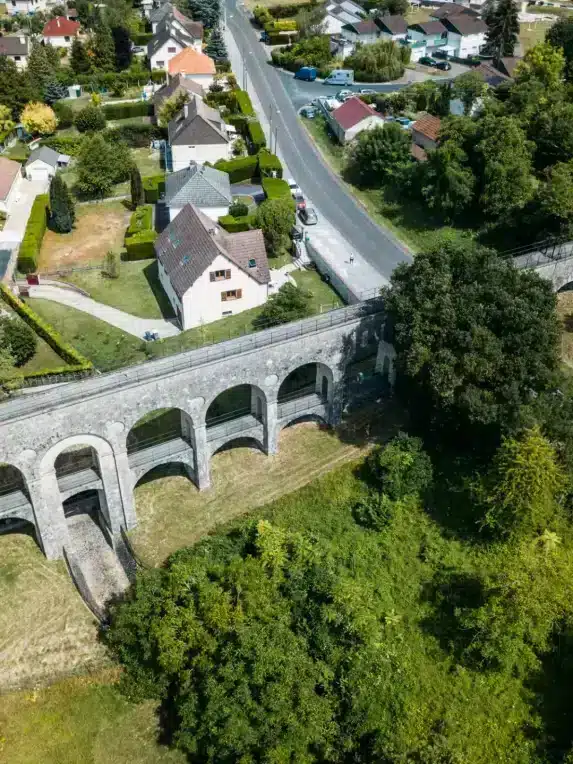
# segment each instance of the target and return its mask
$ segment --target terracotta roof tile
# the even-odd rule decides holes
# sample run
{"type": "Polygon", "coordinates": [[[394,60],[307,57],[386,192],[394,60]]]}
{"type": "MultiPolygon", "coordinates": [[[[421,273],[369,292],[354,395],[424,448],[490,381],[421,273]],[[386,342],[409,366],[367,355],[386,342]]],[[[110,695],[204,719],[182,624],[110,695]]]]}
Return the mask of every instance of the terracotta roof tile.
{"type": "Polygon", "coordinates": [[[19,163],[4,157],[0,157],[0,200],[6,200],[16,177],[20,172],[21,166],[19,163]]]}
{"type": "Polygon", "coordinates": [[[197,51],[191,47],[187,47],[171,59],[168,64],[168,69],[170,76],[178,73],[185,74],[215,74],[215,63],[211,58],[203,53],[197,51]]]}
{"type": "Polygon", "coordinates": [[[431,140],[437,141],[441,125],[441,120],[437,117],[427,114],[423,116],[412,125],[412,130],[417,132],[431,140]]]}
{"type": "Polygon", "coordinates": [[[345,131],[350,129],[367,117],[372,116],[379,117],[382,122],[382,117],[372,107],[365,103],[357,97],[352,97],[332,112],[332,116],[336,121],[345,131]]]}
{"type": "Polygon", "coordinates": [[[45,23],[42,33],[44,37],[53,37],[76,36],[80,28],[79,22],[67,19],[61,15],[45,23]]]}

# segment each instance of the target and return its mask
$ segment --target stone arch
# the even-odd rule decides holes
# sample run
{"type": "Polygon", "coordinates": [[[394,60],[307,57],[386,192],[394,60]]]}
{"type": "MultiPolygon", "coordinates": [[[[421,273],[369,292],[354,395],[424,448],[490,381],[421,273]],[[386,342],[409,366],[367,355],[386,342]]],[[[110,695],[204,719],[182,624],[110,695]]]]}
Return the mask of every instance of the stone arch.
{"type": "Polygon", "coordinates": [[[239,403],[238,410],[246,413],[250,413],[265,422],[268,400],[267,393],[258,384],[248,381],[225,387],[212,394],[204,403],[202,414],[202,418],[206,425],[210,426],[208,420],[210,411],[215,404],[225,396],[231,397],[233,393],[242,390],[249,395],[244,395],[244,406],[239,403]]]}
{"type": "Polygon", "coordinates": [[[307,422],[315,422],[322,426],[328,427],[329,425],[326,417],[316,412],[312,412],[307,414],[296,415],[291,419],[281,420],[281,431],[295,425],[307,422]]]}
{"type": "Polygon", "coordinates": [[[266,450],[262,440],[254,436],[242,436],[230,435],[230,436],[222,441],[223,442],[218,441],[212,445],[211,456],[233,447],[240,448],[240,447],[255,448],[265,454],[266,450]]]}
{"type": "Polygon", "coordinates": [[[33,531],[34,537],[39,546],[38,529],[28,486],[28,478],[22,469],[12,464],[3,464],[0,468],[0,534],[18,532],[20,527],[24,533],[33,531]],[[28,531],[24,530],[27,525],[28,531]]]}
{"type": "Polygon", "coordinates": [[[101,436],[83,434],[79,435],[70,436],[59,441],[48,449],[41,458],[39,464],[39,477],[47,475],[54,471],[57,458],[64,452],[76,446],[80,447],[85,446],[93,448],[100,460],[106,457],[113,457],[113,449],[109,442],[101,436]]]}
{"type": "Polygon", "coordinates": [[[172,466],[177,466],[181,468],[181,470],[198,489],[194,471],[194,464],[182,458],[174,458],[172,459],[167,459],[163,462],[154,465],[148,468],[142,469],[136,472],[134,476],[134,488],[143,483],[160,476],[155,476],[151,478],[149,476],[153,471],[172,466]]]}
{"type": "Polygon", "coordinates": [[[289,382],[293,381],[296,375],[300,375],[302,383],[304,383],[303,373],[311,372],[313,373],[308,375],[308,382],[299,386],[295,385],[292,386],[293,397],[302,397],[293,393],[300,391],[302,396],[307,393],[313,392],[317,394],[327,402],[331,402],[334,396],[334,382],[337,376],[332,368],[328,365],[321,362],[309,362],[304,364],[299,363],[292,366],[287,373],[283,375],[278,388],[278,399],[279,403],[284,402],[287,397],[292,392],[289,389],[289,382]]]}

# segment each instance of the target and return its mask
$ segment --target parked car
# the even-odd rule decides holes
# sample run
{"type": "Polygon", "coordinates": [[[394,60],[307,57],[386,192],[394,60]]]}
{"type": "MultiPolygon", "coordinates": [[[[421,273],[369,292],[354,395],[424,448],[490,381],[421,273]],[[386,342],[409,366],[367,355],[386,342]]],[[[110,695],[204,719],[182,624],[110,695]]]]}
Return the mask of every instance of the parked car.
{"type": "Polygon", "coordinates": [[[435,67],[440,70],[445,71],[450,71],[452,67],[450,63],[449,62],[444,60],[445,61],[440,61],[436,63],[435,62],[435,67]]]}
{"type": "Polygon", "coordinates": [[[424,56],[419,59],[418,63],[422,64],[423,65],[432,67],[436,67],[438,62],[433,58],[428,56],[424,56]]]}
{"type": "Polygon", "coordinates": [[[335,96],[337,100],[342,101],[346,100],[348,98],[353,96],[354,94],[352,91],[348,90],[340,90],[335,96]]]}
{"type": "Polygon", "coordinates": [[[294,224],[291,230],[291,237],[293,241],[302,241],[304,237],[304,231],[301,226],[294,224]]]}
{"type": "Polygon", "coordinates": [[[307,225],[312,225],[317,224],[318,220],[317,214],[313,207],[306,207],[303,209],[299,210],[299,216],[303,223],[307,225]]]}
{"type": "Polygon", "coordinates": [[[330,74],[324,81],[324,85],[340,85],[353,84],[354,80],[354,70],[338,69],[334,69],[330,74]]]}
{"type": "Polygon", "coordinates": [[[362,95],[376,95],[377,91],[373,89],[365,88],[362,89],[358,92],[362,95]]]}
{"type": "Polygon", "coordinates": [[[292,196],[295,201],[297,211],[303,211],[306,207],[306,201],[302,193],[299,188],[298,192],[292,192],[292,196]]]}
{"type": "Polygon", "coordinates": [[[286,180],[294,199],[295,194],[299,194],[302,195],[302,192],[300,188],[294,179],[290,178],[286,180]]]}
{"type": "Polygon", "coordinates": [[[306,81],[312,81],[316,80],[317,74],[317,69],[314,67],[302,67],[295,73],[294,78],[296,79],[306,81]]]}
{"type": "Polygon", "coordinates": [[[313,119],[316,115],[316,108],[311,105],[307,105],[302,108],[300,112],[302,116],[308,119],[313,119]]]}

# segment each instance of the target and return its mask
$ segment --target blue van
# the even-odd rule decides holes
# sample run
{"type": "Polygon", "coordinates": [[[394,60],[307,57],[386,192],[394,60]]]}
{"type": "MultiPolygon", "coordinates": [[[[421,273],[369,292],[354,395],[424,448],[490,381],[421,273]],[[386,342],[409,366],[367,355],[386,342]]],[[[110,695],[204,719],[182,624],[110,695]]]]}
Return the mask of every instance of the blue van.
{"type": "Polygon", "coordinates": [[[317,69],[314,67],[303,67],[295,73],[294,78],[305,81],[315,81],[317,77],[317,69]]]}

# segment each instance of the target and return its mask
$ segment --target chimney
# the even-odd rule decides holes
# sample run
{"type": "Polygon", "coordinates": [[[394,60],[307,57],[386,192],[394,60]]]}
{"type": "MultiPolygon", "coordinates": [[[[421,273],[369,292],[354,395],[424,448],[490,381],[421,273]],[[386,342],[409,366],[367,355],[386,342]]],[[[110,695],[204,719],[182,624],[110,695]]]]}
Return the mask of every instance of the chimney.
{"type": "Polygon", "coordinates": [[[26,38],[25,36],[21,36],[20,35],[19,40],[22,45],[26,45],[26,38]]]}
{"type": "Polygon", "coordinates": [[[58,29],[60,26],[60,21],[59,17],[56,18],[57,25],[58,29]]]}
{"type": "Polygon", "coordinates": [[[209,228],[208,231],[209,234],[213,236],[216,236],[217,232],[217,229],[215,228],[209,228]]]}

